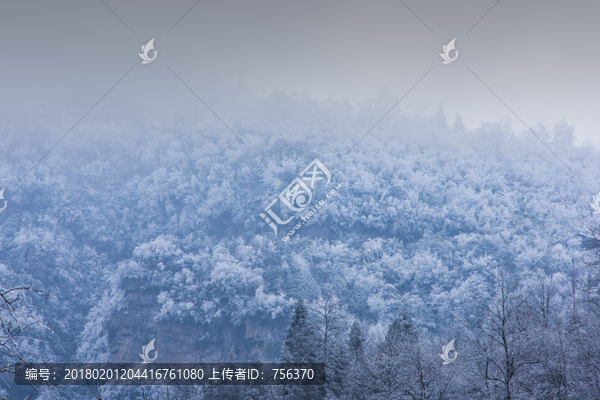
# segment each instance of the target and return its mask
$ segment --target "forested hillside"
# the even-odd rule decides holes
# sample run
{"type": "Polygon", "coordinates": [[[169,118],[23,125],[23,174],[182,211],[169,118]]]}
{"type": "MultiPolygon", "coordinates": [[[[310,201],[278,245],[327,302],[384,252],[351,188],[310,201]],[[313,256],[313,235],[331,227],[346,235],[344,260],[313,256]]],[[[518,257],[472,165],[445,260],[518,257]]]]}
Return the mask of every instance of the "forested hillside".
{"type": "MultiPolygon", "coordinates": [[[[46,326],[37,324],[18,342],[31,360],[95,362],[139,362],[140,348],[155,337],[161,362],[327,361],[330,382],[325,387],[306,394],[300,390],[234,388],[227,392],[170,389],[170,398],[493,399],[592,399],[600,395],[600,359],[595,345],[600,331],[594,229],[592,198],[600,189],[600,153],[591,146],[573,144],[573,127],[558,118],[554,127],[532,126],[548,148],[527,130],[507,120],[466,131],[457,115],[447,119],[442,110],[429,117],[395,110],[363,138],[395,100],[383,98],[354,109],[347,104],[276,94],[244,105],[224,117],[231,131],[209,112],[201,108],[196,119],[157,124],[117,124],[98,119],[75,129],[37,165],[33,164],[67,131],[61,126],[37,126],[32,121],[1,123],[0,184],[9,207],[0,214],[0,285],[3,289],[29,285],[50,295],[26,292],[20,302],[31,307],[46,326]],[[316,158],[331,174],[329,183],[324,179],[314,185],[310,207],[292,214],[278,205],[274,212],[293,221],[274,231],[260,215],[316,158]],[[439,351],[454,338],[458,359],[444,366],[439,351]],[[318,204],[309,218],[306,210],[318,204]]],[[[138,389],[104,388],[107,398],[119,398],[138,389]]],[[[145,392],[165,399],[166,387],[152,387],[145,392]]]]}

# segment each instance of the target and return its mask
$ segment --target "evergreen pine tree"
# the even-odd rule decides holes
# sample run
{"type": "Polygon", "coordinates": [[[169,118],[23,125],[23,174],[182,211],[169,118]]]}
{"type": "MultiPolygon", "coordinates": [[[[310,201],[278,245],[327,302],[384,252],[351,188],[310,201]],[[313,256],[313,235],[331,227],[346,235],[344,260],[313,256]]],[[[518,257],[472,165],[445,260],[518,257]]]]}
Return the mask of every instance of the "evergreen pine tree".
{"type": "Polygon", "coordinates": [[[418,338],[416,330],[413,325],[412,320],[409,316],[405,314],[402,317],[395,319],[388,329],[385,340],[388,344],[392,345],[397,343],[401,341],[414,341],[418,338]]]}
{"type": "Polygon", "coordinates": [[[411,318],[406,314],[394,320],[388,329],[383,343],[384,353],[389,357],[396,360],[406,357],[418,343],[418,338],[416,330],[413,325],[411,318]]]}
{"type": "Polygon", "coordinates": [[[433,116],[433,122],[438,126],[442,128],[446,128],[447,126],[447,122],[446,117],[444,112],[444,108],[442,104],[440,104],[438,109],[436,113],[433,116]]]}
{"type": "Polygon", "coordinates": [[[316,362],[317,358],[315,350],[315,338],[308,319],[308,311],[302,298],[300,299],[296,306],[293,318],[284,343],[284,347],[282,357],[282,362],[316,362]]]}
{"type": "Polygon", "coordinates": [[[341,387],[342,398],[353,399],[365,399],[365,376],[370,370],[369,365],[371,360],[365,356],[365,344],[366,340],[363,336],[360,322],[356,321],[352,325],[348,339],[348,354],[346,362],[347,364],[341,387]]]}
{"type": "Polygon", "coordinates": [[[456,114],[455,117],[455,119],[453,129],[456,132],[463,132],[465,131],[465,127],[463,123],[462,118],[460,114],[456,114]]]}
{"type": "Polygon", "coordinates": [[[363,359],[364,355],[364,344],[365,340],[362,334],[362,330],[360,325],[358,321],[355,321],[351,328],[349,339],[349,346],[351,355],[354,360],[359,360],[363,359]]]}
{"type": "MultiPolygon", "coordinates": [[[[301,298],[297,303],[292,321],[284,344],[284,348],[282,354],[282,362],[289,363],[312,363],[319,362],[316,351],[317,345],[314,333],[308,317],[308,311],[303,300],[301,298]]],[[[317,400],[326,398],[325,387],[321,386],[284,386],[281,391],[282,397],[286,399],[303,400],[317,400]]]]}
{"type": "Polygon", "coordinates": [[[553,142],[557,145],[562,149],[568,148],[573,145],[574,137],[574,126],[568,124],[566,120],[563,118],[554,125],[552,130],[553,136],[553,142]]]}

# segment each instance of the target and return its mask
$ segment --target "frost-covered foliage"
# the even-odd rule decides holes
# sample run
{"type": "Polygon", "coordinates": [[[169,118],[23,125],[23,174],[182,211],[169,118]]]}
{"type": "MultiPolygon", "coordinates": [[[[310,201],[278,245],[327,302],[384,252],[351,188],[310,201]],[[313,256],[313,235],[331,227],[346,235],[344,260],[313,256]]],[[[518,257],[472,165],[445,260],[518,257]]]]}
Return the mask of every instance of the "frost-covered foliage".
{"type": "MultiPolygon", "coordinates": [[[[118,318],[132,318],[138,307],[147,306],[143,328],[179,324],[198,327],[200,334],[187,345],[221,349],[206,355],[236,353],[236,346],[223,337],[224,326],[235,330],[252,320],[279,333],[261,337],[274,348],[258,357],[266,361],[278,356],[297,301],[317,302],[332,294],[343,307],[348,329],[356,319],[363,322],[363,332],[382,331],[401,315],[409,314],[419,338],[451,337],[469,324],[483,326],[473,305],[493,291],[498,268],[511,274],[527,290],[539,289],[539,283],[552,281],[552,305],[566,316],[585,295],[579,289],[587,274],[580,234],[593,219],[589,203],[600,177],[600,155],[593,147],[573,145],[573,130],[563,120],[551,129],[538,125],[534,129],[555,154],[528,132],[513,128],[508,121],[485,124],[474,130],[465,130],[459,117],[453,127],[443,123],[439,112],[431,118],[392,112],[361,141],[362,137],[395,100],[384,98],[357,107],[335,102],[316,103],[310,99],[276,94],[259,101],[253,100],[227,119],[236,136],[206,111],[195,120],[174,122],[158,126],[97,124],[74,132],[19,182],[21,178],[60,135],[59,129],[4,124],[0,163],[1,181],[11,205],[0,217],[0,258],[18,282],[30,282],[52,296],[37,309],[54,333],[42,335],[52,360],[112,361],[124,347],[115,341],[123,325],[118,318]],[[287,243],[258,216],[316,157],[332,172],[331,186],[342,186],[287,243]],[[134,300],[139,293],[149,293],[150,300],[134,300]]],[[[325,198],[327,186],[316,186],[315,199],[325,198]]],[[[137,341],[130,352],[139,352],[137,341]]]]}

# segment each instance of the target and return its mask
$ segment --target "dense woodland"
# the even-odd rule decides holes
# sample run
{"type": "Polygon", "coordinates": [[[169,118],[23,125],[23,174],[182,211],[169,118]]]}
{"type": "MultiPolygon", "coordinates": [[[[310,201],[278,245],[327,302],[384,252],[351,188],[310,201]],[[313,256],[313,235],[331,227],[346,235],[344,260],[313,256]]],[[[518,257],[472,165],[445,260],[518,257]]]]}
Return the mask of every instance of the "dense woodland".
{"type": "MultiPolygon", "coordinates": [[[[558,118],[555,126],[532,125],[533,133],[508,119],[465,130],[459,116],[427,115],[395,109],[362,140],[363,135],[396,101],[385,96],[357,107],[277,93],[262,99],[236,103],[238,113],[214,106],[234,133],[203,108],[195,118],[160,124],[112,122],[109,111],[101,110],[75,129],[38,164],[34,165],[67,130],[64,124],[42,126],[30,121],[1,121],[0,183],[9,206],[0,215],[0,277],[1,301],[0,372],[19,360],[59,362],[135,362],[142,345],[156,336],[161,360],[188,362],[323,362],[327,364],[328,384],[318,387],[167,387],[39,388],[32,398],[139,399],[600,399],[600,224],[589,203],[600,188],[600,153],[590,144],[575,145],[573,127],[558,118]],[[331,171],[331,183],[314,188],[315,202],[323,199],[329,187],[341,187],[288,241],[281,240],[288,228],[276,234],[258,215],[316,158],[331,171]],[[176,358],[177,343],[166,343],[167,332],[194,333],[185,343],[189,359],[176,358]],[[442,366],[441,347],[454,338],[458,359],[442,366]],[[249,325],[255,333],[249,345],[249,325]]],[[[25,398],[25,391],[9,387],[13,379],[5,372],[0,397],[25,398]]]]}

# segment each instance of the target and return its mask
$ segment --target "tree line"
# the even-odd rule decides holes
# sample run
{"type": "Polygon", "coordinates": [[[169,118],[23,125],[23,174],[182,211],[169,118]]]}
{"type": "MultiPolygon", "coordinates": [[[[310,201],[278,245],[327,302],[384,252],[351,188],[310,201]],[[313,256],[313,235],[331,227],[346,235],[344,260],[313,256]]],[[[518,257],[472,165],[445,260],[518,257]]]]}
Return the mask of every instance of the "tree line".
{"type": "Polygon", "coordinates": [[[589,255],[582,273],[573,272],[569,279],[572,294],[568,300],[558,289],[553,277],[541,274],[537,281],[523,281],[515,269],[499,266],[493,269],[488,293],[475,295],[476,301],[466,307],[467,313],[457,317],[455,330],[457,358],[454,362],[444,365],[440,356],[444,341],[453,338],[420,334],[408,311],[399,315],[384,329],[377,329],[351,317],[333,294],[313,301],[298,300],[291,321],[283,347],[281,361],[300,363],[318,362],[326,364],[327,382],[325,386],[295,386],[254,389],[228,388],[214,388],[212,393],[190,394],[185,399],[285,399],[309,400],[332,399],[348,400],[393,399],[419,400],[466,399],[512,400],[537,399],[543,400],[600,399],[600,352],[597,345],[600,338],[600,224],[592,224],[581,242],[589,255]]]}
{"type": "MultiPolygon", "coordinates": [[[[327,382],[322,386],[253,387],[200,387],[170,388],[166,398],[181,399],[294,399],[302,400],[337,399],[359,400],[376,399],[409,399],[414,400],[471,399],[510,400],[533,399],[556,400],[600,398],[600,353],[597,349],[600,336],[600,224],[592,224],[581,242],[589,257],[584,261],[585,269],[574,269],[568,278],[571,296],[565,296],[551,275],[540,274],[539,280],[521,280],[518,270],[500,265],[492,269],[489,291],[475,295],[475,302],[464,307],[465,313],[457,314],[452,333],[456,336],[457,361],[444,365],[440,356],[441,346],[451,339],[442,332],[436,336],[418,331],[408,308],[383,329],[358,320],[347,312],[344,306],[332,292],[318,299],[297,301],[282,349],[281,361],[299,363],[317,362],[326,364],[327,382]]],[[[20,352],[19,338],[29,333],[33,325],[44,325],[30,305],[19,307],[22,293],[35,291],[30,287],[19,287],[0,291],[0,349],[2,356],[1,372],[10,371],[15,362],[24,362],[32,355],[20,352]]],[[[95,398],[110,398],[108,389],[90,390],[95,398]]],[[[157,398],[155,394],[147,396],[144,392],[143,398],[157,398]]]]}

